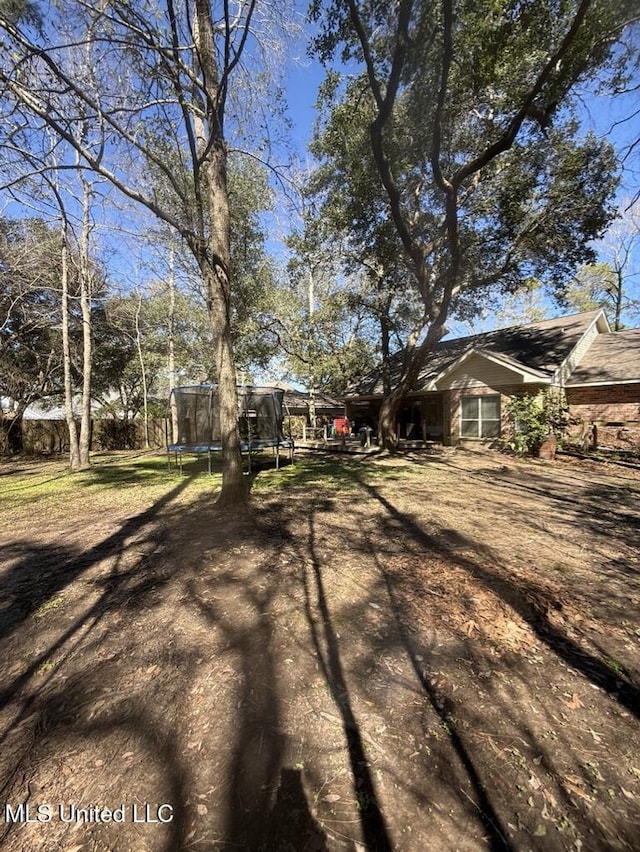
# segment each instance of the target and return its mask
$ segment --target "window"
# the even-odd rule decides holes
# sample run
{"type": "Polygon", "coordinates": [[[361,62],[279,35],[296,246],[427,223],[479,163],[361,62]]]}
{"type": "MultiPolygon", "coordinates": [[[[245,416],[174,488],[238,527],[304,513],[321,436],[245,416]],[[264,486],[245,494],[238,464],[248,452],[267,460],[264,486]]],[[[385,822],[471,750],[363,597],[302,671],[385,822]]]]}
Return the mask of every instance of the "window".
{"type": "Polygon", "coordinates": [[[460,433],[462,437],[473,438],[481,438],[498,437],[500,433],[500,395],[490,396],[466,396],[461,399],[461,420],[460,433]]]}

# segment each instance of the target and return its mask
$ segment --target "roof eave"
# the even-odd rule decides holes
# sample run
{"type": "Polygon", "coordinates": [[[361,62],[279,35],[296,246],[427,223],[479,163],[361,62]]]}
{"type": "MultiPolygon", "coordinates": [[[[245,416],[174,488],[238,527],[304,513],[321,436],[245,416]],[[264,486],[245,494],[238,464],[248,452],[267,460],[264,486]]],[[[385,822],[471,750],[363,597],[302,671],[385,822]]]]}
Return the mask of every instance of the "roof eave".
{"type": "Polygon", "coordinates": [[[633,379],[602,380],[594,381],[587,381],[567,382],[564,387],[568,388],[593,387],[599,387],[615,385],[640,384],[640,378],[633,379]]]}

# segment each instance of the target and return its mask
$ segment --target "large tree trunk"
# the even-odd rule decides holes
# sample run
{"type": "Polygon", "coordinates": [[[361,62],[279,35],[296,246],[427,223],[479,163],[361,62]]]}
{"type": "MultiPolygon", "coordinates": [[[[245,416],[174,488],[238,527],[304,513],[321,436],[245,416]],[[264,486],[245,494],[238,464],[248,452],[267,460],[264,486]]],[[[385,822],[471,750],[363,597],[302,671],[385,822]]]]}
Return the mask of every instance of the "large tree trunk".
{"type": "Polygon", "coordinates": [[[7,447],[9,454],[18,454],[22,453],[24,448],[23,441],[23,415],[27,405],[21,403],[18,407],[13,417],[7,421],[6,435],[7,447]]]}
{"type": "Polygon", "coordinates": [[[380,323],[382,358],[381,368],[383,391],[383,399],[378,418],[378,441],[380,446],[388,452],[395,452],[398,447],[398,438],[396,426],[396,417],[402,394],[392,392],[390,370],[390,327],[387,309],[380,314],[380,323]]]}
{"type": "Polygon", "coordinates": [[[622,327],[621,315],[622,313],[623,281],[623,277],[622,268],[617,268],[615,271],[616,278],[615,297],[614,329],[614,331],[619,331],[622,327]]]}
{"type": "MultiPolygon", "coordinates": [[[[81,302],[83,337],[83,372],[82,405],[79,446],[80,458],[80,469],[87,469],[90,465],[91,417],[91,378],[92,356],[91,325],[91,309],[90,296],[88,292],[88,283],[85,279],[81,286],[81,302]]],[[[85,278],[84,274],[80,277],[85,278]]]]}
{"type": "Polygon", "coordinates": [[[205,226],[203,221],[200,228],[201,240],[195,246],[196,256],[206,284],[208,314],[214,338],[222,447],[222,489],[218,501],[218,505],[237,506],[247,502],[248,490],[243,472],[238,417],[237,383],[232,341],[230,315],[231,274],[229,202],[227,180],[227,152],[223,129],[226,83],[221,86],[210,5],[206,0],[195,0],[194,38],[198,49],[198,59],[209,100],[206,125],[198,116],[194,121],[201,159],[202,187],[206,195],[206,217],[210,230],[208,240],[204,240],[205,226]]]}
{"type": "Polygon", "coordinates": [[[142,308],[142,292],[138,291],[138,301],[135,313],[135,336],[136,348],[142,381],[143,399],[143,417],[144,445],[145,449],[149,449],[150,445],[149,434],[149,417],[148,394],[148,387],[147,376],[142,347],[142,337],[140,323],[140,316],[142,308]]]}
{"type": "Polygon", "coordinates": [[[238,505],[246,502],[248,494],[246,481],[243,472],[238,423],[238,399],[235,368],[231,340],[228,306],[220,279],[220,272],[211,269],[205,273],[208,296],[208,311],[215,342],[216,370],[222,450],[222,490],[218,500],[219,505],[238,505]]]}
{"type": "Polygon", "coordinates": [[[221,141],[213,146],[207,158],[207,184],[211,229],[208,250],[202,260],[207,289],[207,302],[209,317],[215,343],[216,371],[220,411],[220,424],[222,440],[222,490],[217,503],[227,505],[238,505],[247,501],[248,491],[243,471],[238,423],[238,405],[237,382],[233,351],[230,317],[230,230],[227,185],[227,156],[225,144],[221,141]]]}
{"type": "Polygon", "coordinates": [[[403,400],[414,388],[422,367],[442,335],[443,319],[443,313],[432,323],[427,334],[421,343],[416,344],[410,340],[404,353],[404,362],[401,376],[392,389],[389,367],[388,336],[386,340],[386,359],[383,352],[383,399],[379,415],[378,428],[379,443],[386,450],[390,452],[397,451],[399,442],[396,427],[398,410],[403,400]]]}
{"type": "Polygon", "coordinates": [[[378,441],[380,446],[385,450],[392,453],[397,451],[398,447],[398,437],[396,425],[397,414],[402,398],[402,393],[397,390],[388,394],[383,397],[378,419],[378,441]]]}

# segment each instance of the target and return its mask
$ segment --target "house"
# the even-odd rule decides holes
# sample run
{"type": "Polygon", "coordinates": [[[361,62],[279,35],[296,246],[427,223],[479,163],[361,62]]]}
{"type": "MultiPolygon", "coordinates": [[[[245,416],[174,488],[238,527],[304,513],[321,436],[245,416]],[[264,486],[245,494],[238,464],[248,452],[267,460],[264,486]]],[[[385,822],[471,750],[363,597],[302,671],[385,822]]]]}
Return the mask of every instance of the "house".
{"type": "Polygon", "coordinates": [[[299,390],[284,382],[273,382],[274,386],[285,390],[284,403],[287,415],[293,416],[304,417],[307,423],[311,423],[311,411],[313,406],[316,417],[321,418],[328,422],[344,415],[344,403],[325,394],[315,393],[312,400],[311,393],[299,390]]]}
{"type": "MultiPolygon", "coordinates": [[[[584,422],[640,423],[640,329],[612,333],[603,311],[597,310],[498,330],[473,336],[441,341],[430,355],[411,392],[407,394],[398,413],[397,429],[400,439],[441,441],[454,444],[462,440],[494,439],[500,435],[506,424],[506,403],[513,396],[540,392],[547,388],[564,389],[573,417],[584,422]]],[[[346,393],[347,416],[355,423],[356,429],[363,425],[375,426],[382,401],[381,370],[373,370],[346,393]]],[[[392,383],[400,368],[400,355],[391,365],[392,383]]]]}

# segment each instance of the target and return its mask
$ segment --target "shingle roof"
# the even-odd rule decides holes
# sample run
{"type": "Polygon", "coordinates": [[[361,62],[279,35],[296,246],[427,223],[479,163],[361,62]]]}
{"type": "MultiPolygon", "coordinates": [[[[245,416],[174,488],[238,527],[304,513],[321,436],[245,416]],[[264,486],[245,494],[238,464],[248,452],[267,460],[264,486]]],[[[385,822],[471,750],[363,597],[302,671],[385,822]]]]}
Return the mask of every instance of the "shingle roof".
{"type": "MultiPolygon", "coordinates": [[[[286,389],[284,400],[289,409],[307,409],[310,403],[311,398],[309,393],[292,389],[286,389]]],[[[343,403],[335,399],[324,394],[315,393],[314,397],[315,407],[317,412],[325,410],[330,411],[344,408],[343,403]]]]}
{"type": "Polygon", "coordinates": [[[600,335],[594,341],[587,353],[573,372],[566,384],[572,386],[587,384],[604,384],[634,381],[640,381],[640,328],[600,335]]]}
{"type": "MultiPolygon", "coordinates": [[[[441,341],[429,355],[427,361],[414,386],[413,392],[424,391],[435,378],[454,365],[457,360],[472,349],[499,356],[524,367],[550,377],[559,368],[583,335],[600,314],[599,310],[569,316],[559,317],[523,326],[516,326],[472,336],[441,341]]],[[[383,394],[381,371],[376,369],[367,374],[361,381],[348,390],[347,396],[365,396],[383,394]]],[[[392,362],[392,382],[398,378],[401,365],[402,353],[397,353],[392,362]]]]}

